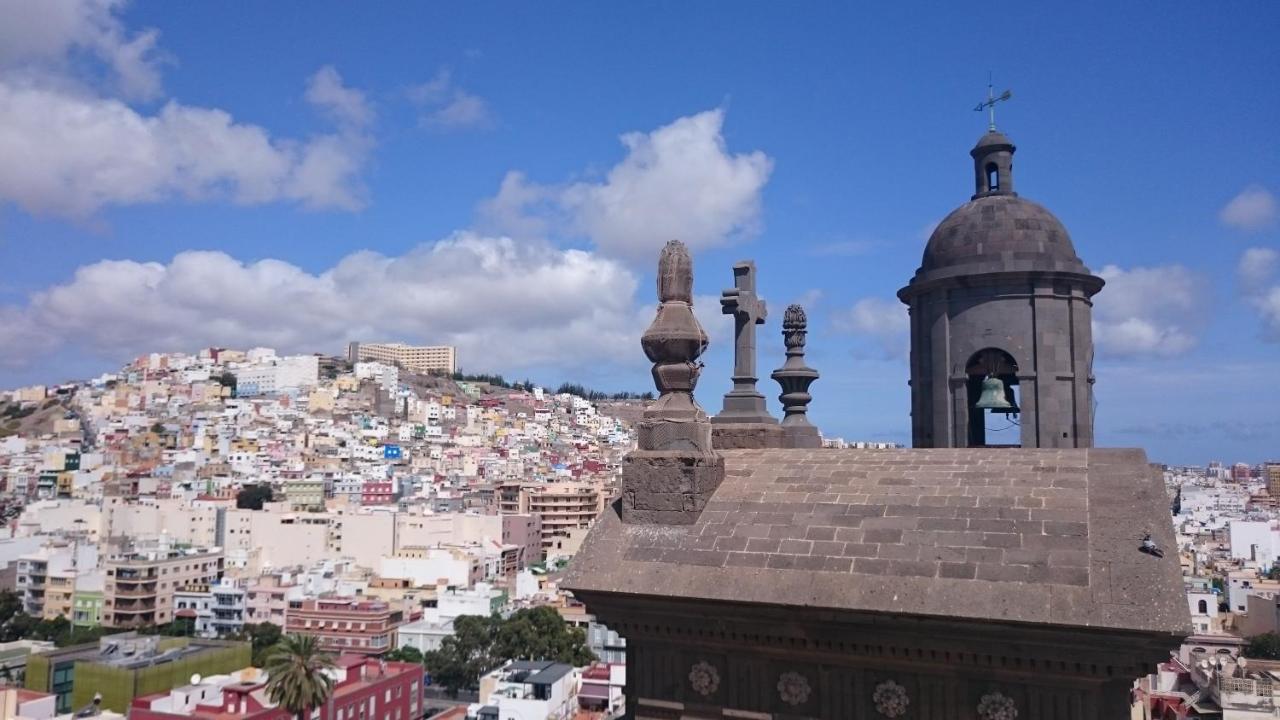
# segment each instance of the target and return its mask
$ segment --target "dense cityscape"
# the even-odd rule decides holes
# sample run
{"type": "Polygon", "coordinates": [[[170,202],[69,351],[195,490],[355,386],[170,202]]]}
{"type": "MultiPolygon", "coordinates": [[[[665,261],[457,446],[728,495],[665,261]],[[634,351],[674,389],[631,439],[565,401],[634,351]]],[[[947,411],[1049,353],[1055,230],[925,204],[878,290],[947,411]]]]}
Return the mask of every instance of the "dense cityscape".
{"type": "Polygon", "coordinates": [[[283,635],[313,637],[320,650],[345,659],[333,671],[336,703],[371,704],[384,687],[392,688],[392,703],[369,716],[415,718],[453,705],[531,708],[537,717],[571,717],[582,711],[612,712],[620,708],[626,643],[556,587],[561,569],[617,489],[621,456],[632,447],[637,401],[589,401],[584,391],[554,393],[494,376],[475,381],[457,372],[452,348],[436,357],[399,358],[396,365],[360,359],[378,347],[353,344],[348,357],[278,356],[270,349],[207,349],[195,354],[153,354],[87,382],[0,392],[0,474],[6,521],[0,546],[5,637],[2,673],[25,687],[19,702],[45,705],[61,714],[93,709],[104,716],[204,718],[196,706],[248,703],[246,717],[275,718],[254,673],[283,635]],[[526,622],[554,649],[540,653],[535,681],[524,665],[506,663],[530,653],[517,642],[495,667],[460,667],[454,622],[487,622],[492,616],[513,633],[526,622]],[[436,675],[436,699],[424,699],[423,656],[436,675]],[[549,687],[553,695],[534,699],[512,689],[549,687]],[[139,679],[134,683],[103,682],[122,673],[139,679]]]}

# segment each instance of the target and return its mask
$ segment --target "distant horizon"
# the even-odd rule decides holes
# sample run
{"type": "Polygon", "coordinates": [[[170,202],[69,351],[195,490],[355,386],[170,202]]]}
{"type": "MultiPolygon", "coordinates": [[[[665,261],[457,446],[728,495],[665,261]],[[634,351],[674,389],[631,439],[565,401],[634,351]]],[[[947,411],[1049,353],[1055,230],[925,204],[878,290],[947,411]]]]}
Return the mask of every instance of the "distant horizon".
{"type": "MultiPolygon", "coordinates": [[[[549,383],[540,382],[535,378],[511,375],[498,370],[473,371],[459,364],[458,373],[469,375],[496,375],[511,383],[521,383],[528,380],[544,390],[553,391],[565,384],[583,384],[578,381],[566,378],[549,383]]],[[[1242,462],[1254,469],[1268,462],[1280,462],[1280,455],[1256,460],[1229,460],[1211,459],[1199,464],[1191,462],[1168,462],[1154,456],[1148,450],[1148,461],[1171,467],[1197,467],[1208,468],[1210,463],[1217,462],[1228,468],[1242,462]]],[[[848,442],[894,442],[909,448],[911,444],[909,437],[905,442],[878,437],[860,437],[823,431],[823,437],[830,439],[838,438],[848,442]]],[[[22,387],[34,385],[54,386],[66,384],[80,384],[89,382],[93,377],[105,374],[115,374],[130,364],[132,360],[120,364],[115,370],[105,370],[90,376],[43,383],[28,383],[22,387]]],[[[648,392],[657,393],[653,388],[638,389],[630,388],[619,388],[582,385],[585,389],[606,394],[619,394],[623,393],[642,394],[648,392]]],[[[196,356],[209,346],[190,351],[152,351],[135,356],[133,360],[153,354],[182,354],[196,356]]],[[[346,361],[344,354],[327,354],[323,352],[301,352],[289,354],[314,355],[322,358],[346,361]]],[[[709,414],[714,414],[719,405],[708,406],[703,392],[698,392],[698,401],[709,414]]],[[[222,349],[235,350],[245,350],[250,349],[230,346],[218,346],[222,349]]],[[[0,387],[0,393],[18,389],[18,387],[0,387]]],[[[1131,447],[1127,446],[1097,444],[1097,447],[1131,447]]],[[[766,397],[773,398],[772,394],[765,392],[766,397]]]]}

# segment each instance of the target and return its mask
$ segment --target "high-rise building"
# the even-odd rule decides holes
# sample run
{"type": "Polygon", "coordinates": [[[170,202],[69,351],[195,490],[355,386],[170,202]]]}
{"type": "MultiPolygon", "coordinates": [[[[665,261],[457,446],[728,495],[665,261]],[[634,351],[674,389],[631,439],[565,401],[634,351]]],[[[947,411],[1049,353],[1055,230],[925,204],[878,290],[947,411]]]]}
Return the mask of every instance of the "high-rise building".
{"type": "Polygon", "coordinates": [[[174,620],[174,594],[181,588],[195,584],[214,584],[221,578],[223,567],[223,551],[219,548],[207,549],[132,553],[108,558],[105,562],[106,575],[102,615],[102,624],[110,627],[129,628],[166,624],[174,620]]]}
{"type": "Polygon", "coordinates": [[[433,372],[454,373],[457,369],[456,347],[450,346],[412,346],[401,343],[367,343],[353,342],[349,344],[348,356],[349,362],[375,361],[383,363],[397,365],[405,369],[420,372],[433,372]]]}
{"type": "Polygon", "coordinates": [[[555,538],[568,536],[570,530],[588,528],[603,510],[608,498],[602,487],[588,483],[570,483],[524,484],[516,482],[501,485],[498,490],[499,496],[499,508],[502,513],[531,514],[539,519],[543,550],[554,546],[555,538]]]}
{"type": "Polygon", "coordinates": [[[1280,461],[1268,461],[1263,464],[1263,479],[1266,481],[1268,493],[1273,496],[1280,492],[1280,461]]]}

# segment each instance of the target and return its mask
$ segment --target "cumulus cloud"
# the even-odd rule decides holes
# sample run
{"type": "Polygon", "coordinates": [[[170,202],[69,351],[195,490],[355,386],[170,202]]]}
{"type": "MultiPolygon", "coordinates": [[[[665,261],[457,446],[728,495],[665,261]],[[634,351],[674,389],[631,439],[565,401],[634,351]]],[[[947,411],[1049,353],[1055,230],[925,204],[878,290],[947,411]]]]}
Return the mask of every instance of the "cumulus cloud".
{"type": "Polygon", "coordinates": [[[632,132],[620,137],[628,154],[598,181],[584,181],[556,187],[533,184],[520,175],[509,175],[499,196],[481,205],[482,220],[504,229],[514,223],[527,227],[532,222],[588,237],[604,254],[629,260],[652,261],[668,239],[681,238],[694,252],[755,234],[759,228],[762,190],[772,170],[772,160],[761,151],[731,155],[722,134],[724,111],[717,109],[682,118],[648,133],[632,132]]]}
{"type": "Polygon", "coordinates": [[[492,124],[492,116],[488,104],[484,99],[457,86],[453,81],[451,73],[448,69],[442,69],[430,80],[409,89],[409,98],[423,110],[420,121],[423,126],[443,131],[482,128],[492,124]]]}
{"type": "Polygon", "coordinates": [[[1277,276],[1280,265],[1280,251],[1270,248],[1255,247],[1245,250],[1237,267],[1241,289],[1247,302],[1258,312],[1263,323],[1263,337],[1270,341],[1280,341],[1280,280],[1277,276]]]}
{"type": "Polygon", "coordinates": [[[104,261],[81,267],[69,282],[34,293],[26,304],[0,306],[0,344],[8,348],[0,363],[20,367],[59,350],[87,351],[106,358],[122,359],[153,350],[188,350],[211,345],[242,347],[265,344],[286,352],[338,351],[349,340],[391,338],[458,345],[462,364],[470,368],[502,371],[548,364],[571,369],[602,361],[635,362],[639,356],[637,339],[651,318],[636,307],[636,277],[621,265],[588,252],[462,232],[394,258],[362,250],[315,275],[284,261],[270,259],[247,263],[220,252],[182,252],[168,262],[104,261]]]}
{"type": "Polygon", "coordinates": [[[834,325],[837,330],[868,338],[876,344],[885,359],[901,360],[907,358],[909,351],[909,316],[906,306],[899,301],[873,297],[859,299],[851,308],[835,316],[834,325]]]}
{"type": "Polygon", "coordinates": [[[224,198],[246,205],[292,199],[312,208],[359,209],[364,203],[359,175],[370,140],[361,133],[322,134],[305,143],[275,139],[262,127],[237,122],[226,111],[168,103],[153,115],[143,115],[119,100],[69,94],[56,89],[12,86],[0,80],[0,158],[0,197],[17,203],[29,212],[84,217],[105,206],[149,203],[175,198],[198,200],[224,198]]]}
{"type": "Polygon", "coordinates": [[[159,91],[159,77],[150,52],[157,36],[154,32],[129,36],[113,14],[120,4],[109,0],[60,1],[5,4],[0,32],[0,154],[0,199],[14,202],[29,212],[84,218],[106,206],[151,203],[177,198],[192,200],[228,200],[245,205],[290,200],[312,208],[358,209],[366,202],[359,176],[373,141],[366,131],[373,114],[361,92],[345,87],[336,70],[326,66],[309,80],[306,99],[338,121],[338,132],[319,134],[305,141],[273,137],[265,128],[235,120],[227,111],[168,102],[154,112],[142,112],[128,104],[130,98],[159,91]],[[78,49],[85,49],[106,66],[124,89],[118,97],[92,91],[93,70],[72,62],[78,49]]]}
{"type": "Polygon", "coordinates": [[[331,65],[326,65],[316,72],[308,81],[305,98],[312,104],[327,111],[342,125],[361,129],[373,120],[373,112],[363,92],[346,86],[337,70],[331,65]]]}
{"type": "Polygon", "coordinates": [[[1222,223],[1242,230],[1251,231],[1260,230],[1275,224],[1280,212],[1276,199],[1268,190],[1260,186],[1255,185],[1246,188],[1225,205],[1218,215],[1222,223]]]}
{"type": "Polygon", "coordinates": [[[1201,276],[1180,265],[1132,268],[1128,270],[1109,264],[1098,273],[1107,283],[1103,291],[1094,298],[1093,325],[1094,340],[1101,353],[1112,357],[1139,356],[1175,356],[1187,352],[1196,345],[1207,293],[1206,284],[1201,276]]]}
{"type": "Polygon", "coordinates": [[[160,94],[161,82],[156,44],[159,33],[152,28],[131,35],[115,15],[124,4],[121,0],[0,0],[0,66],[11,74],[32,75],[65,74],[78,55],[88,54],[104,66],[114,87],[123,95],[132,99],[152,99],[160,94]]]}

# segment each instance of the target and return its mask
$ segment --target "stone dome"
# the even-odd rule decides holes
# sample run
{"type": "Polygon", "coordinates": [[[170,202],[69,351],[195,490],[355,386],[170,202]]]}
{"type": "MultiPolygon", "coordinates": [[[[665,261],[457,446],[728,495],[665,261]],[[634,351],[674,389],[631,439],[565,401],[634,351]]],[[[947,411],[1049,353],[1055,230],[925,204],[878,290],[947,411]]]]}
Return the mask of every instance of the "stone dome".
{"type": "Polygon", "coordinates": [[[981,136],[969,154],[973,158],[975,192],[970,201],[956,209],[940,222],[928,241],[920,267],[910,285],[937,279],[1005,272],[1059,272],[1089,275],[1089,271],[1077,255],[1067,230],[1055,216],[1041,205],[1021,197],[1014,191],[1013,158],[1016,148],[1005,134],[992,129],[981,136]]]}
{"type": "Polygon", "coordinates": [[[940,222],[927,243],[920,269],[922,273],[949,275],[1006,271],[1053,271],[1087,273],[1087,269],[1077,255],[1067,230],[1055,216],[1041,205],[1013,194],[991,194],[973,199],[956,209],[940,222]]]}

